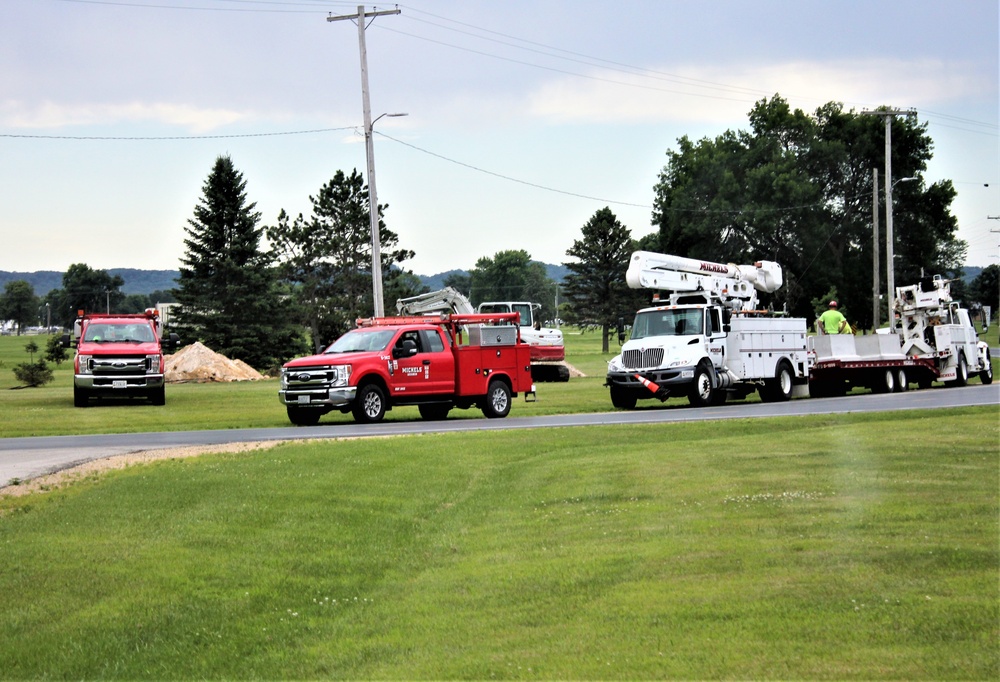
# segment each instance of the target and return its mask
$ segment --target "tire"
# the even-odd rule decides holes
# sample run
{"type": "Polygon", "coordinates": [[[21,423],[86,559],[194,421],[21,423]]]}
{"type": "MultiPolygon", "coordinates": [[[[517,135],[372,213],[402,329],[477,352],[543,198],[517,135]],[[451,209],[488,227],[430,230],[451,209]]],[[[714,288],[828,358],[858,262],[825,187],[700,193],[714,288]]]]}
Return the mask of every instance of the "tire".
{"type": "Polygon", "coordinates": [[[160,386],[160,387],[152,390],[149,394],[149,399],[152,405],[157,406],[161,406],[165,405],[165,386],[160,386]]]}
{"type": "Polygon", "coordinates": [[[506,417],[510,410],[511,406],[511,391],[505,382],[499,379],[495,379],[489,383],[487,394],[481,404],[481,408],[484,415],[488,418],[501,418],[506,417]]]}
{"type": "Polygon", "coordinates": [[[875,378],[875,382],[872,387],[872,391],[879,394],[894,393],[896,386],[896,371],[890,367],[882,371],[878,371],[875,378]]]}
{"type": "Polygon", "coordinates": [[[74,386],[74,407],[89,407],[89,392],[85,389],[74,386]]]}
{"type": "Polygon", "coordinates": [[[785,359],[778,363],[776,370],[775,378],[765,380],[764,388],[761,392],[761,399],[765,402],[785,402],[790,400],[794,385],[794,375],[791,367],[785,359]]]}
{"type": "Polygon", "coordinates": [[[429,404],[423,404],[418,406],[419,413],[424,420],[431,421],[438,421],[446,419],[452,407],[451,403],[433,403],[429,404]]]}
{"type": "Polygon", "coordinates": [[[896,375],[896,384],[895,388],[896,392],[906,392],[909,387],[909,379],[907,376],[905,368],[898,368],[896,375]]]}
{"type": "Polygon", "coordinates": [[[633,392],[618,386],[610,386],[610,394],[612,405],[616,408],[620,409],[631,410],[636,407],[637,397],[633,392]]]}
{"type": "Polygon", "coordinates": [[[993,380],[993,371],[989,351],[987,348],[985,359],[985,369],[979,373],[979,376],[982,384],[987,385],[992,384],[993,380]]]}
{"type": "Polygon", "coordinates": [[[968,365],[964,353],[959,352],[958,361],[956,369],[956,378],[947,385],[955,387],[962,387],[967,385],[968,379],[968,365]]]}
{"type": "Polygon", "coordinates": [[[358,389],[352,412],[356,422],[361,423],[375,423],[382,420],[387,409],[387,403],[385,393],[378,384],[368,383],[358,389]]]}
{"type": "Polygon", "coordinates": [[[288,405],[286,409],[288,417],[292,424],[299,426],[315,426],[319,421],[322,414],[321,410],[288,405]]]}
{"type": "Polygon", "coordinates": [[[714,392],[712,385],[712,375],[708,365],[703,363],[698,365],[695,371],[694,379],[689,392],[689,401],[692,406],[699,407],[704,407],[712,404],[714,392]]]}

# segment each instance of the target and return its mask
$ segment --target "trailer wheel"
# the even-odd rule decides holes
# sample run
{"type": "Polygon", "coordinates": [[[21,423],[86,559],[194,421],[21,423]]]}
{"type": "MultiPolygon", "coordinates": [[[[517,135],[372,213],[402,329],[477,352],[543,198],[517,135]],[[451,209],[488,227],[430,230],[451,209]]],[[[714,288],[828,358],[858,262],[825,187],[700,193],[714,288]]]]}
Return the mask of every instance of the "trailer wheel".
{"type": "Polygon", "coordinates": [[[505,382],[499,379],[495,379],[489,383],[487,394],[482,404],[481,408],[484,414],[488,418],[503,418],[509,413],[511,406],[511,393],[509,388],[505,382]]]}
{"type": "Polygon", "coordinates": [[[357,423],[373,423],[381,421],[385,414],[387,407],[385,394],[378,384],[368,383],[358,389],[352,412],[357,423]]]}
{"type": "Polygon", "coordinates": [[[956,373],[956,377],[953,381],[949,382],[949,386],[956,387],[962,387],[966,385],[968,381],[968,365],[964,353],[959,352],[956,373]]]}
{"type": "Polygon", "coordinates": [[[989,350],[987,348],[985,358],[985,369],[979,373],[981,384],[987,385],[993,383],[993,372],[989,350]]]}
{"type": "Polygon", "coordinates": [[[896,375],[896,386],[895,390],[898,392],[904,392],[908,390],[909,386],[909,382],[905,368],[898,368],[896,375]]]}
{"type": "Polygon", "coordinates": [[[788,401],[791,397],[793,389],[794,381],[792,369],[786,360],[781,360],[776,369],[776,374],[774,378],[765,380],[764,386],[760,392],[762,401],[767,402],[781,402],[788,401]]]}
{"type": "Polygon", "coordinates": [[[294,426],[315,426],[319,421],[322,414],[321,410],[300,407],[291,405],[286,405],[286,411],[289,419],[294,426]]]}
{"type": "Polygon", "coordinates": [[[713,392],[711,371],[707,364],[703,363],[698,365],[695,371],[694,379],[689,392],[689,401],[692,406],[699,407],[704,407],[712,404],[713,392]]]}
{"type": "Polygon", "coordinates": [[[872,388],[873,392],[882,394],[894,392],[896,387],[896,375],[894,369],[888,368],[883,371],[876,374],[874,386],[872,388]]]}

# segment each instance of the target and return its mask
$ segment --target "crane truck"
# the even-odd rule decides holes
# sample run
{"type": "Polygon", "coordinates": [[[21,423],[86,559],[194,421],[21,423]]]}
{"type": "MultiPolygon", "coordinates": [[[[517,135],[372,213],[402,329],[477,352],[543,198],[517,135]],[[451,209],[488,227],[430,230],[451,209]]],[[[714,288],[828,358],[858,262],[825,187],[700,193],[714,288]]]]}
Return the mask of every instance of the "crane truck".
{"type": "Polygon", "coordinates": [[[570,373],[565,361],[565,349],[562,331],[545,327],[535,319],[535,313],[541,308],[540,304],[527,302],[489,301],[481,303],[476,309],[467,297],[453,287],[446,287],[440,290],[397,300],[397,311],[399,315],[417,315],[442,313],[474,314],[519,313],[520,338],[530,346],[532,378],[538,382],[564,382],[569,380],[570,373]]]}
{"type": "Polygon", "coordinates": [[[625,278],[630,287],[667,291],[669,303],[637,311],[630,340],[623,344],[621,354],[611,359],[606,382],[615,408],[633,409],[639,399],[686,395],[694,406],[721,404],[730,396],[745,397],[756,390],[764,401],[783,401],[793,397],[842,395],[856,386],[879,392],[905,391],[912,381],[924,389],[937,379],[949,386],[964,386],[970,376],[978,375],[984,385],[993,382],[988,344],[978,340],[967,310],[951,299],[948,282],[936,276],[930,286],[897,287],[894,311],[903,326],[900,334],[887,329],[867,337],[850,334],[808,336],[805,319],[777,316],[759,308],[758,293],[772,293],[782,285],[781,265],[768,261],[736,266],[641,251],[633,253],[625,278]]]}
{"type": "Polygon", "coordinates": [[[606,381],[614,407],[633,409],[639,399],[687,396],[692,406],[720,405],[730,396],[744,397],[757,390],[764,401],[782,401],[804,392],[808,377],[807,325],[804,318],[777,317],[759,309],[758,293],[772,293],[784,283],[780,265],[769,260],[738,266],[637,250],[631,257],[625,280],[630,288],[646,288],[667,292],[668,302],[637,311],[629,340],[623,344],[621,353],[610,360],[606,381]]]}
{"type": "Polygon", "coordinates": [[[904,391],[914,382],[921,388],[929,388],[934,381],[942,381],[947,386],[965,386],[971,376],[978,376],[983,384],[992,384],[993,374],[988,344],[979,340],[968,311],[951,298],[949,281],[935,275],[930,282],[896,288],[894,315],[898,318],[902,329],[898,333],[888,329],[867,336],[839,335],[820,335],[809,338],[810,366],[809,390],[812,396],[831,396],[842,395],[856,386],[869,388],[874,392],[887,393],[904,391]]]}

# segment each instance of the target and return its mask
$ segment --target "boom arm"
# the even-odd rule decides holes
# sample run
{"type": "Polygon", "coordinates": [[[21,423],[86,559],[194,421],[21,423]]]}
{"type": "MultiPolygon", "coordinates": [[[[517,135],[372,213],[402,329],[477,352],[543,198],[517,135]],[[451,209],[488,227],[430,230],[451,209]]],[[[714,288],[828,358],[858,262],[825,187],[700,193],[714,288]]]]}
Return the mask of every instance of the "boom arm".
{"type": "Polygon", "coordinates": [[[397,300],[396,304],[399,315],[414,315],[442,313],[472,314],[476,312],[469,299],[452,287],[445,287],[444,289],[437,291],[397,300]]]}
{"type": "Polygon", "coordinates": [[[781,265],[770,261],[759,261],[752,265],[722,264],[670,255],[636,250],[632,255],[626,275],[628,287],[657,289],[670,292],[671,304],[677,304],[679,298],[691,294],[700,295],[708,302],[718,301],[735,311],[749,311],[757,309],[757,292],[772,293],[783,284],[781,265]]]}

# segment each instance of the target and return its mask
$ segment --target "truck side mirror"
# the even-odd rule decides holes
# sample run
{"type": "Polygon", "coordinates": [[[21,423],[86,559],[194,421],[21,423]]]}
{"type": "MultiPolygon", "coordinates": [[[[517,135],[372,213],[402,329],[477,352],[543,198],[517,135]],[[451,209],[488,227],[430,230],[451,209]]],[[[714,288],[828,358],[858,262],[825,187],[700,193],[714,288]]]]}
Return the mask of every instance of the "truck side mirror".
{"type": "Polygon", "coordinates": [[[169,342],[170,346],[174,349],[180,348],[181,344],[180,337],[175,333],[170,333],[169,338],[169,342]]]}
{"type": "Polygon", "coordinates": [[[624,318],[619,316],[617,324],[617,333],[619,344],[622,345],[625,340],[625,333],[624,318]]]}
{"type": "Polygon", "coordinates": [[[71,339],[69,334],[63,334],[60,338],[60,345],[64,348],[69,348],[72,346],[71,339]]]}
{"type": "Polygon", "coordinates": [[[401,358],[411,357],[417,354],[417,347],[416,342],[411,339],[406,339],[402,341],[401,345],[393,348],[393,357],[398,359],[401,358]]]}

